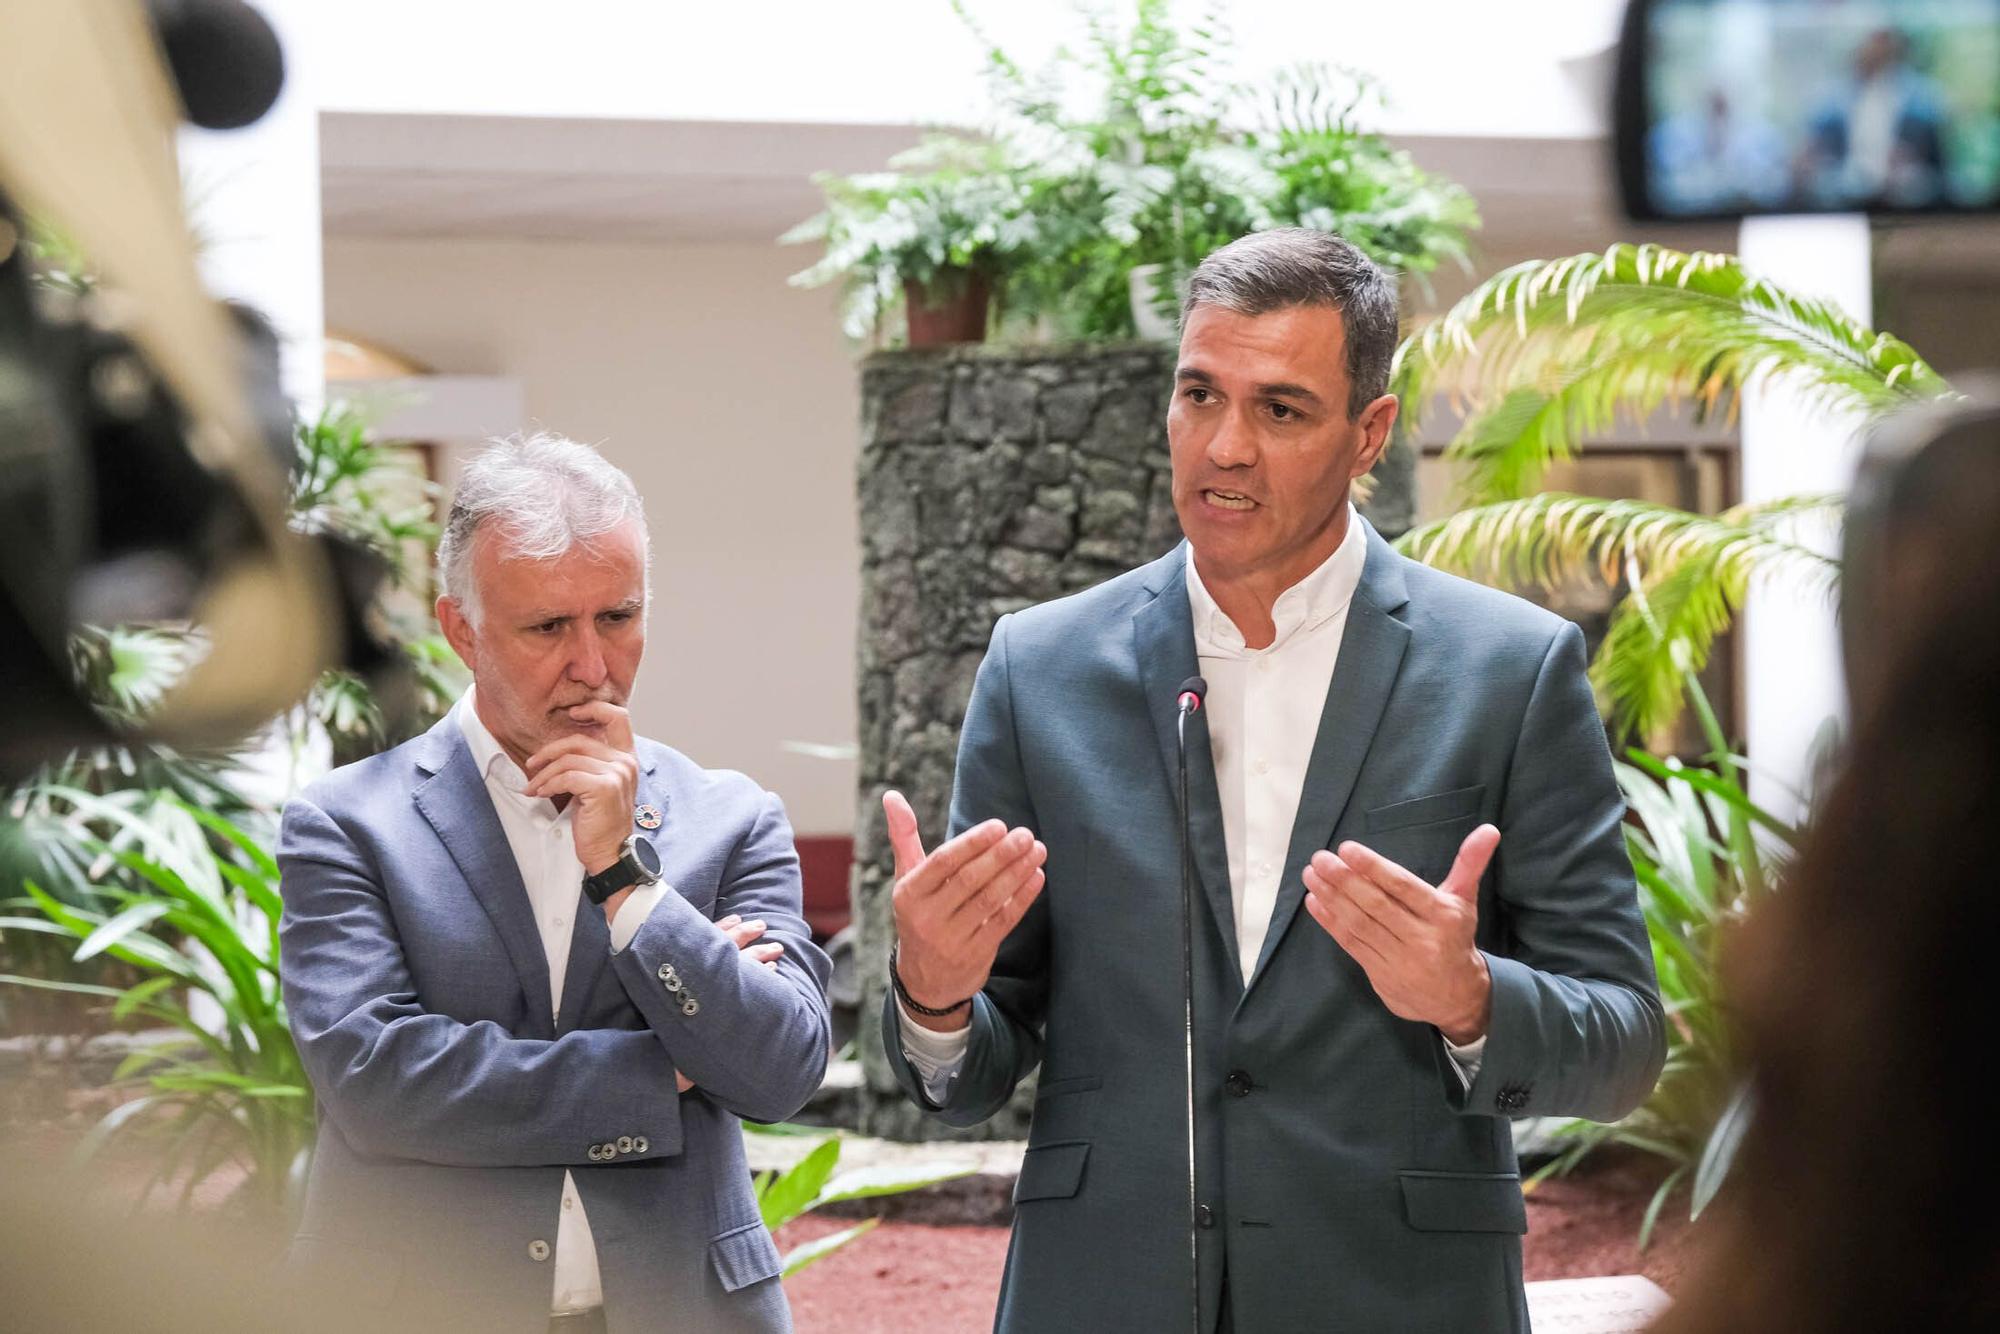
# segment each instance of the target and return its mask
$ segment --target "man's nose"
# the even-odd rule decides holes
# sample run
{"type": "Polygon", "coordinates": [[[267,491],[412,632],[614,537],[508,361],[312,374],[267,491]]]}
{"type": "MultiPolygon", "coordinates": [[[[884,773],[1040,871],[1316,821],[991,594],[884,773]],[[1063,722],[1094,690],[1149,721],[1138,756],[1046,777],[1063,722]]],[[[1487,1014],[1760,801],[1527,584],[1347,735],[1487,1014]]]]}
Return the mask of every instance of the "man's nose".
{"type": "Polygon", "coordinates": [[[1259,454],[1254,428],[1236,412],[1231,410],[1223,415],[1208,443],[1207,456],[1213,466],[1224,469],[1251,466],[1258,462],[1259,454]]]}
{"type": "Polygon", "coordinates": [[[587,625],[579,631],[571,652],[568,674],[571,679],[593,688],[601,685],[609,673],[601,637],[594,625],[587,625]]]}

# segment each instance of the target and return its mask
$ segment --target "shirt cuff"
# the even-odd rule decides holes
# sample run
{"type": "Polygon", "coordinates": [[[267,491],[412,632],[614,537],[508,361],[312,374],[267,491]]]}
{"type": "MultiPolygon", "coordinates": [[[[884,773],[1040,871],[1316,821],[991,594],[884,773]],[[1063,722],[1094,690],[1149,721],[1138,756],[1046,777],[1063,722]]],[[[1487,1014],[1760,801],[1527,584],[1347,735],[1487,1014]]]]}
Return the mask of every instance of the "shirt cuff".
{"type": "Polygon", "coordinates": [[[898,1014],[901,1044],[904,1055],[923,1083],[925,1093],[932,1103],[941,1106],[947,1101],[951,1082],[959,1072],[969,1046],[969,1028],[948,1032],[935,1032],[917,1024],[898,996],[895,1002],[898,1014]]]}
{"type": "Polygon", "coordinates": [[[1467,1044],[1456,1044],[1439,1034],[1441,1039],[1464,1086],[1468,1091],[1478,1075],[1483,1058],[1483,1052],[1487,1039],[1484,1035],[1467,1044]]]}
{"type": "Polygon", "coordinates": [[[611,953],[621,952],[638,932],[656,906],[671,889],[663,880],[633,888],[609,924],[611,953]]]}

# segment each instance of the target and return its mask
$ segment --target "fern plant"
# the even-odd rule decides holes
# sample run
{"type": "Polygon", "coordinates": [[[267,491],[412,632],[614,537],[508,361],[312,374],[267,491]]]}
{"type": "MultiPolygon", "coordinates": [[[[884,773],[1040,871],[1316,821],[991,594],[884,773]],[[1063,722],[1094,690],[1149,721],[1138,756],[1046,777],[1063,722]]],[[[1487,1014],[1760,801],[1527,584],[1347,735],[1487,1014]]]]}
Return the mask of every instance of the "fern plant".
{"type": "Polygon", "coordinates": [[[76,962],[114,958],[139,980],[124,986],[30,975],[0,975],[0,984],[107,1000],[112,1017],[170,1029],[168,1039],[142,1046],[121,1064],[113,1080],[136,1094],[104,1117],[78,1148],[85,1158],[111,1143],[143,1135],[161,1149],[141,1201],[162,1185],[177,1186],[182,1206],[214,1171],[233,1163],[245,1170],[247,1199],[257,1208],[280,1212],[300,1187],[314,1130],[313,1098],[286,1022],[279,982],[278,922],[281,912],[277,865],[255,837],[227,819],[170,796],[157,795],[142,816],[125,804],[69,788],[48,794],[65,806],[75,842],[99,858],[90,906],[68,904],[29,879],[18,896],[1,903],[0,931],[62,939],[76,962]]]}
{"type": "Polygon", "coordinates": [[[1800,831],[1749,800],[1743,760],[1722,747],[1722,731],[1691,675],[1684,680],[1713,751],[1700,766],[1659,759],[1634,747],[1614,769],[1631,812],[1624,834],[1667,1017],[1667,1057],[1661,1078],[1641,1108],[1617,1123],[1567,1121],[1554,1132],[1566,1145],[1532,1180],[1569,1173],[1600,1147],[1616,1144],[1650,1155],[1668,1166],[1642,1218],[1637,1245],[1644,1250],[1668,1201],[1682,1184],[1690,1185],[1690,1215],[1697,1218],[1726,1180],[1751,1110],[1736,1058],[1718,958],[1741,919],[1769,894],[1798,846],[1800,831]]]}
{"type": "Polygon", "coordinates": [[[1734,256],[1621,243],[1603,252],[1517,264],[1483,283],[1399,348],[1393,378],[1411,420],[1440,392],[1457,399],[1465,419],[1444,454],[1456,471],[1458,513],[1405,533],[1398,546],[1419,560],[1474,577],[1549,585],[1582,571],[1626,592],[1591,670],[1605,710],[1622,734],[1651,735],[1680,716],[1683,674],[1700,669],[1757,578],[1793,579],[1812,589],[1829,587],[1839,572],[1814,530],[1838,524],[1844,503],[1835,496],[1791,496],[1710,516],[1637,502],[1535,492],[1551,464],[1574,458],[1586,440],[1622,418],[1639,422],[1666,405],[1690,405],[1701,420],[1732,420],[1746,392],[1781,387],[1808,405],[1871,420],[1905,405],[1953,393],[1947,382],[1901,339],[1866,328],[1829,303],[1798,296],[1746,271],[1734,256]]]}
{"type": "Polygon", "coordinates": [[[1420,277],[1445,258],[1464,258],[1466,231],[1477,224],[1477,210],[1463,189],[1428,173],[1359,122],[1375,91],[1361,75],[1304,65],[1276,77],[1267,96],[1230,74],[1231,48],[1218,7],[1181,22],[1170,0],[1132,0],[1128,6],[1077,5],[1082,37],[1031,72],[986,35],[966,0],[951,5],[981,47],[993,110],[976,134],[940,134],[881,174],[819,178],[828,208],[781,239],[823,243],[822,260],[792,278],[794,284],[846,283],[845,326],[851,336],[879,335],[908,278],[924,284],[936,273],[983,269],[1005,283],[1002,317],[1013,329],[1082,340],[1133,337],[1130,273],[1136,268],[1157,267],[1156,300],[1170,314],[1187,275],[1209,252],[1251,231],[1290,225],[1337,231],[1380,262],[1420,277]]]}

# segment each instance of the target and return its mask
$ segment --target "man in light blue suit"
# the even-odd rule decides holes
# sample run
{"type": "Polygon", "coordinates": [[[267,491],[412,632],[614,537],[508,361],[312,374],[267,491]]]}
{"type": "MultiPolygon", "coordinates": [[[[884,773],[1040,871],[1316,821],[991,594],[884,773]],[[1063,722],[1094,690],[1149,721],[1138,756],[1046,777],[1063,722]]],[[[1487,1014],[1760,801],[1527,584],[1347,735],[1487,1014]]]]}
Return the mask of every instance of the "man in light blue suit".
{"type": "Polygon", "coordinates": [[[1186,1330],[1197,1292],[1202,1329],[1249,1334],[1526,1334],[1520,1243],[1527,1221],[1508,1119],[1529,1114],[1619,1118],[1649,1093],[1664,1061],[1664,1017],[1620,827],[1623,813],[1576,626],[1521,601],[1402,559],[1349,507],[1348,490],[1386,446],[1399,405],[1386,391],[1398,326],[1394,285],[1356,249],[1324,233],[1286,230],[1249,236],[1211,255],[1191,277],[1168,427],[1176,509],[1188,541],[1162,559],[1083,593],[1000,619],[962,728],[948,842],[926,857],[908,804],[888,794],[898,939],[882,1024],[891,1061],[910,1097],[956,1126],[988,1118],[1037,1064],[1041,1073],[997,1323],[999,1330],[1186,1330]],[[1189,818],[1198,885],[1192,943],[1197,1199],[1190,1208],[1184,1055],[1176,718],[1181,682],[1199,673],[1208,681],[1207,703],[1188,724],[1189,818]]]}
{"type": "Polygon", "coordinates": [[[828,1058],[827,964],[802,917],[798,861],[780,801],[740,774],[703,769],[671,748],[634,736],[625,705],[644,647],[649,541],[631,481],[584,445],[541,435],[496,443],[465,469],[440,548],[439,620],[475,683],[444,721],[409,743],[326,776],[286,807],[280,846],[284,994],[294,1035],[319,1100],[320,1132],[291,1264],[311,1291],[353,1309],[353,1326],[498,1331],[782,1331],[791,1328],[777,1253],[751,1192],[738,1117],[772,1122],[793,1114],[817,1086],[828,1058]]]}

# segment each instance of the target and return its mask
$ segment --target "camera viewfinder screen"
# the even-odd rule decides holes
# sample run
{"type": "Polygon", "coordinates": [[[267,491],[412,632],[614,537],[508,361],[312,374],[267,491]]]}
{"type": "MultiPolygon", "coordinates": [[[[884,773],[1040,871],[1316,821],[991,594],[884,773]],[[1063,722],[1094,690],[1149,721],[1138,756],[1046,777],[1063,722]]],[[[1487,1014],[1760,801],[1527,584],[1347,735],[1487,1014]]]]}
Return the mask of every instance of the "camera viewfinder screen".
{"type": "Polygon", "coordinates": [[[2000,202],[2000,0],[1657,0],[1648,21],[1644,152],[1651,204],[1666,215],[1699,216],[1742,212],[1951,211],[1988,208],[2000,202]]]}

